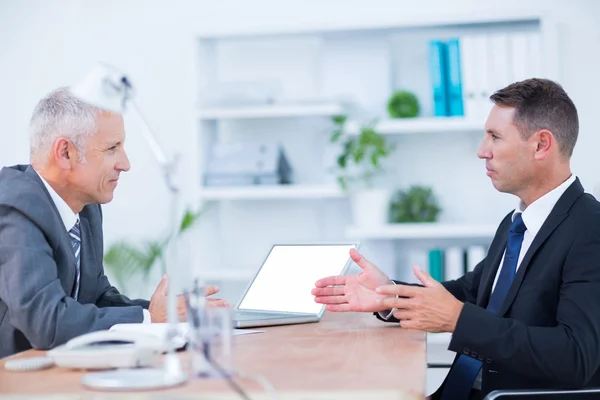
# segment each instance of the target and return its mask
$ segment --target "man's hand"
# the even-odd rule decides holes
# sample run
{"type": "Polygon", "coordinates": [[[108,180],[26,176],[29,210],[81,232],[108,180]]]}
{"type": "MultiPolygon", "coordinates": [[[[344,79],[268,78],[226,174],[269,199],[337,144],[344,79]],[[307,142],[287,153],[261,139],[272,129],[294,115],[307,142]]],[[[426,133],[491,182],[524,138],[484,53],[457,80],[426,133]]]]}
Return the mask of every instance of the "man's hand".
{"type": "Polygon", "coordinates": [[[392,315],[400,320],[400,324],[403,328],[414,329],[430,332],[454,332],[458,318],[464,304],[458,300],[439,283],[428,274],[417,267],[413,268],[415,276],[423,283],[424,287],[401,285],[388,285],[377,288],[377,293],[388,296],[381,301],[383,309],[397,308],[392,315]],[[400,296],[407,298],[388,297],[389,295],[400,296]]]}
{"type": "MultiPolygon", "coordinates": [[[[165,274],[151,298],[148,310],[150,313],[152,323],[160,323],[167,322],[167,294],[168,278],[165,274]]],[[[184,296],[180,295],[176,296],[177,302],[177,309],[178,319],[181,321],[187,321],[187,310],[184,296]]],[[[206,303],[207,306],[213,306],[217,307],[229,305],[224,300],[209,298],[206,303]]],[[[205,295],[208,296],[212,295],[218,292],[219,288],[215,286],[208,286],[205,290],[205,295]]]]}
{"type": "Polygon", "coordinates": [[[386,306],[381,302],[387,295],[379,294],[374,290],[380,286],[392,283],[388,277],[372,263],[355,250],[351,248],[350,255],[353,261],[362,269],[361,273],[355,275],[341,276],[332,276],[321,279],[315,283],[316,288],[312,289],[312,293],[315,297],[315,302],[326,305],[326,310],[330,311],[339,312],[355,311],[356,312],[374,312],[386,310],[386,306]]]}

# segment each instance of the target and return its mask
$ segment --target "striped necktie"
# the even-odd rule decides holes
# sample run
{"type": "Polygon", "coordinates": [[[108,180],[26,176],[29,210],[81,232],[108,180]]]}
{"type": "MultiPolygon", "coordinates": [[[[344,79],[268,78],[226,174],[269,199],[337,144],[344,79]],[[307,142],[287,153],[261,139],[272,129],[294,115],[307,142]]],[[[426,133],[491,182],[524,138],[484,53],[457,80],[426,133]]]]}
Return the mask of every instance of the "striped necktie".
{"type": "Polygon", "coordinates": [[[79,219],[75,224],[69,232],[74,253],[76,262],[76,272],[75,289],[75,293],[73,297],[76,301],[78,298],[80,278],[80,263],[81,241],[81,235],[80,230],[79,219]]]}

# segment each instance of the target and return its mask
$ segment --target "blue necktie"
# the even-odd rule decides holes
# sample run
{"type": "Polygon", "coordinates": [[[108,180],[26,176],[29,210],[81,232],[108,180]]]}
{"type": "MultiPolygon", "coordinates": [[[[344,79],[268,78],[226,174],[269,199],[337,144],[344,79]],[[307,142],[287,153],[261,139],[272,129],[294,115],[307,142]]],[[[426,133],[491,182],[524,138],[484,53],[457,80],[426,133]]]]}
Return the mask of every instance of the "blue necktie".
{"type": "MultiPolygon", "coordinates": [[[[519,213],[515,215],[509,234],[507,246],[502,267],[495,287],[488,303],[487,310],[494,313],[498,313],[502,305],[514,278],[524,235],[526,227],[522,219],[522,214],[519,213]]],[[[451,369],[445,384],[441,398],[443,400],[467,400],[476,378],[482,366],[482,362],[467,355],[460,355],[451,369]]]]}
{"type": "Polygon", "coordinates": [[[79,287],[80,277],[80,262],[81,240],[81,235],[79,225],[79,219],[69,232],[74,253],[76,262],[76,272],[75,289],[75,293],[73,297],[76,301],[78,298],[79,287]]]}

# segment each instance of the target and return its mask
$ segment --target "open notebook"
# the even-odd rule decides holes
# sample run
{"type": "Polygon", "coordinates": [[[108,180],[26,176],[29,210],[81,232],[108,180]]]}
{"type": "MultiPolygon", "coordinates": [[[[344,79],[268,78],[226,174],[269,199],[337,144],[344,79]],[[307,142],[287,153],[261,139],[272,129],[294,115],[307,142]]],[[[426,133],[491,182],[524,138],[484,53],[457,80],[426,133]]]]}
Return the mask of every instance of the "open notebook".
{"type": "MultiPolygon", "coordinates": [[[[168,323],[124,323],[113,325],[110,329],[110,331],[114,331],[138,333],[155,336],[162,339],[166,338],[168,323]]],[[[182,348],[187,344],[189,336],[188,337],[189,327],[188,322],[181,322],[177,324],[178,336],[174,339],[176,348],[182,348]]],[[[260,330],[238,329],[233,329],[232,335],[242,335],[265,332],[260,330]]]]}

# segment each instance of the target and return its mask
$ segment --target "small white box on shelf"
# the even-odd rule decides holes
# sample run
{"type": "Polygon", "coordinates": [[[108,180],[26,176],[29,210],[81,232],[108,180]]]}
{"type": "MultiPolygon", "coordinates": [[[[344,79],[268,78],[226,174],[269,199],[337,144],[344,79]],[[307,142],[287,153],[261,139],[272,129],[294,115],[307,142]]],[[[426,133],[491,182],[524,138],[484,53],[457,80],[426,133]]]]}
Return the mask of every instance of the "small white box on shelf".
{"type": "Polygon", "coordinates": [[[211,150],[211,155],[204,178],[204,186],[262,185],[290,184],[292,180],[292,170],[281,145],[275,142],[268,143],[252,142],[248,143],[216,143],[211,150]]]}

